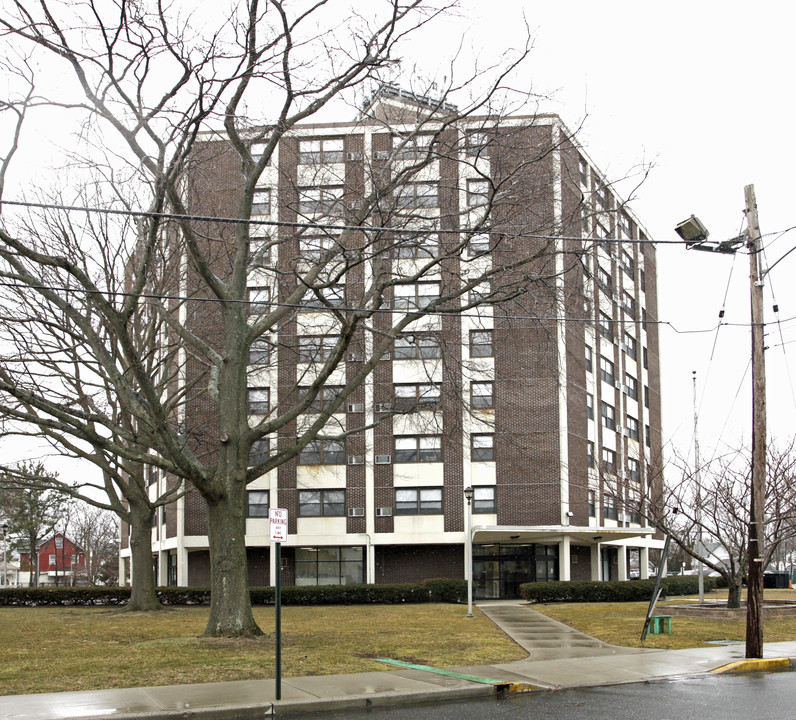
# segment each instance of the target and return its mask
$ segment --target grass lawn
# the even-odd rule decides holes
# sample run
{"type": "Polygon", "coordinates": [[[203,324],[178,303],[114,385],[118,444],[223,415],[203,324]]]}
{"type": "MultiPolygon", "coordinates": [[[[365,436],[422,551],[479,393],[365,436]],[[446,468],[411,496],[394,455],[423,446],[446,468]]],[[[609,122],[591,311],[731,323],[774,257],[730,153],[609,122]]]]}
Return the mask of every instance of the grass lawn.
{"type": "MultiPolygon", "coordinates": [[[[608,643],[622,646],[673,649],[701,647],[708,641],[725,640],[745,641],[746,619],[736,620],[672,617],[672,634],[648,635],[644,643],[639,642],[649,603],[629,603],[579,603],[533,604],[533,608],[549,616],[608,643]]],[[[764,618],[764,642],[791,641],[796,640],[796,617],[780,618],[764,618]]],[[[796,590],[765,591],[765,599],[787,599],[796,603],[796,590]]],[[[666,614],[665,607],[670,604],[683,604],[683,597],[658,603],[655,613],[661,615],[666,614]]],[[[726,600],[726,589],[706,594],[706,600],[726,600]]]]}
{"type": "MultiPolygon", "coordinates": [[[[257,640],[200,640],[209,613],[206,608],[174,608],[155,613],[127,613],[105,608],[0,608],[0,695],[268,678],[274,676],[274,608],[255,607],[255,618],[267,635],[257,640]]],[[[477,610],[474,619],[466,619],[466,608],[460,605],[427,604],[415,605],[307,607],[282,607],[283,677],[360,672],[387,669],[370,658],[382,657],[437,666],[454,666],[520,659],[527,655],[477,610]]]]}

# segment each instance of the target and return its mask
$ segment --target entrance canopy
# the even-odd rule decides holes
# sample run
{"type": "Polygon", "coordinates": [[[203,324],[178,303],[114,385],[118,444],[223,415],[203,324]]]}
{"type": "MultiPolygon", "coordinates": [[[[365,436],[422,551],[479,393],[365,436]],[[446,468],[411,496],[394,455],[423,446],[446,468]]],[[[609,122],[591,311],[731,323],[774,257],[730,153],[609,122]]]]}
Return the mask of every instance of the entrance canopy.
{"type": "Polygon", "coordinates": [[[635,538],[649,538],[656,531],[652,528],[589,527],[560,525],[558,526],[477,526],[473,528],[473,543],[478,544],[498,543],[502,545],[536,543],[553,544],[563,541],[567,536],[572,544],[590,546],[635,538]]]}

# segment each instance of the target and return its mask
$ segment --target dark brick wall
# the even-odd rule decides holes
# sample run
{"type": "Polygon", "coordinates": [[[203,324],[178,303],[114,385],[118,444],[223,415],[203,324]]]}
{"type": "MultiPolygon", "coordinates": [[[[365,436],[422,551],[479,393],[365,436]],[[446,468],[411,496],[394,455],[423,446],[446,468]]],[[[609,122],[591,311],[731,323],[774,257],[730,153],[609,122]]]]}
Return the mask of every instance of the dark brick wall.
{"type": "Polygon", "coordinates": [[[571,545],[571,557],[570,572],[571,580],[576,581],[591,581],[591,548],[587,546],[581,546],[571,545]]]}
{"type": "Polygon", "coordinates": [[[437,578],[461,578],[464,574],[463,549],[458,545],[409,545],[405,546],[386,546],[376,547],[376,583],[387,583],[420,582],[426,579],[437,578]]]}

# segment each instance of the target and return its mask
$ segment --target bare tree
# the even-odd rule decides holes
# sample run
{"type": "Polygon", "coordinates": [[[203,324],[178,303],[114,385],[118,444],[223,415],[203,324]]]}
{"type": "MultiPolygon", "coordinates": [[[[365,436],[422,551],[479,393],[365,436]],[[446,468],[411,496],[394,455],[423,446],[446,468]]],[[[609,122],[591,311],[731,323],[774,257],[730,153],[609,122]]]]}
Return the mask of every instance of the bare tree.
{"type": "MultiPolygon", "coordinates": [[[[5,220],[0,232],[0,276],[5,284],[0,371],[0,406],[11,434],[44,434],[65,451],[101,468],[111,507],[138,535],[134,575],[149,562],[148,519],[155,508],[192,486],[207,503],[213,600],[206,635],[242,636],[260,633],[251,613],[244,546],[246,487],[252,480],[306,453],[322,452],[380,420],[370,417],[357,427],[339,425],[334,416],[375,370],[384,354],[414,341],[426,318],[445,318],[490,307],[540,316],[539,333],[555,334],[553,324],[560,302],[555,279],[580,264],[582,248],[556,243],[562,227],[533,199],[548,191],[555,173],[550,154],[570,142],[559,125],[538,127],[532,115],[503,126],[507,79],[527,56],[527,46],[495,69],[448,85],[432,98],[417,88],[401,115],[371,102],[360,123],[380,130],[384,147],[364,160],[361,183],[338,182],[329,195],[318,191],[319,181],[277,174],[281,220],[289,220],[266,235],[254,232],[266,201],[261,181],[280,155],[302,151],[293,131],[335,99],[351,99],[393,66],[398,40],[439,16],[441,10],[416,1],[381,3],[370,18],[352,16],[330,29],[331,2],[289,8],[277,0],[251,0],[227,21],[185,20],[174,7],[122,0],[111,6],[89,3],[17,4],[0,15],[8,43],[62,62],[77,88],[67,100],[24,94],[15,107],[21,121],[23,108],[64,106],[85,113],[90,144],[84,161],[100,176],[69,204],[102,206],[103,214],[85,214],[48,199],[38,211],[5,220]],[[253,408],[246,401],[254,370],[271,352],[289,356],[305,371],[253,408]],[[461,206],[459,184],[427,181],[427,168],[466,166],[472,178],[461,206]],[[143,478],[152,468],[168,480],[154,497],[143,478]],[[262,275],[262,293],[252,289],[252,272],[262,275]],[[235,178],[229,187],[213,190],[221,176],[235,178]],[[432,197],[448,211],[429,212],[432,197]],[[491,155],[490,171],[479,161],[491,155]]],[[[304,164],[322,171],[324,148],[304,164]]]]}
{"type": "MultiPolygon", "coordinates": [[[[713,459],[701,467],[698,475],[684,462],[679,465],[680,476],[666,485],[664,503],[652,505],[654,522],[674,539],[685,553],[721,576],[728,584],[728,607],[740,607],[742,587],[748,565],[749,518],[748,513],[751,471],[750,453],[744,449],[729,452],[713,459]],[[701,548],[696,539],[701,535],[701,548]]],[[[796,535],[796,494],[794,490],[794,473],[796,469],[796,453],[792,442],[783,448],[770,443],[767,449],[766,505],[765,510],[766,524],[765,553],[761,561],[764,569],[769,566],[782,544],[792,542],[796,535]]]]}
{"type": "MultiPolygon", "coordinates": [[[[31,585],[38,586],[39,577],[38,546],[64,519],[67,513],[67,499],[61,494],[44,486],[34,487],[27,486],[16,481],[15,477],[6,474],[0,477],[0,515],[8,525],[8,533],[18,536],[19,550],[29,550],[30,573],[31,585]]],[[[47,471],[42,464],[22,464],[18,469],[25,475],[35,477],[43,481],[53,481],[55,476],[47,471]]]]}
{"type": "Polygon", "coordinates": [[[71,525],[72,538],[85,552],[86,561],[85,580],[89,585],[113,585],[118,579],[118,551],[119,547],[118,522],[114,514],[83,503],[77,503],[73,509],[71,525]]]}

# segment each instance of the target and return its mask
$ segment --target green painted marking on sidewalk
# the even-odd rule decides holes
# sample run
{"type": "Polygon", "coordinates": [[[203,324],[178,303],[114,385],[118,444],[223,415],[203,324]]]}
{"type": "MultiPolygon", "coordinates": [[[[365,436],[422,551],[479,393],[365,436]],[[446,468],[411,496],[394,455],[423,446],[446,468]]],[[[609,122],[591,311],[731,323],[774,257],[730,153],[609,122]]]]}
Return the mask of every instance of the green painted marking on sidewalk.
{"type": "Polygon", "coordinates": [[[405,668],[414,669],[437,674],[456,678],[484,684],[504,684],[504,681],[496,680],[491,679],[428,666],[410,663],[398,660],[373,658],[377,662],[405,668]]]}

